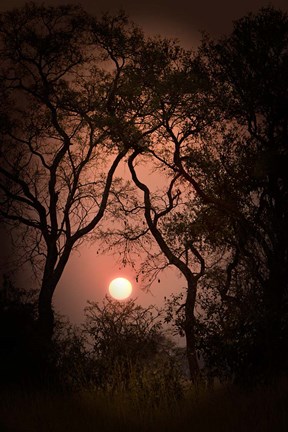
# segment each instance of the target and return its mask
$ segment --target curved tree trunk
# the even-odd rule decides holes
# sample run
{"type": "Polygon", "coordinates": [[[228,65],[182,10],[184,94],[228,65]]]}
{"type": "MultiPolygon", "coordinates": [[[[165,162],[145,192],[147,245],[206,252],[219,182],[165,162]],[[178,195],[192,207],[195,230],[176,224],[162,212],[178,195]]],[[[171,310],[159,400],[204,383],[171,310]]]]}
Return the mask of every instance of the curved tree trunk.
{"type": "MultiPolygon", "coordinates": [[[[157,223],[160,216],[155,211],[151,204],[150,193],[148,186],[140,181],[133,166],[133,162],[139,153],[139,151],[135,151],[129,158],[128,163],[132,178],[137,187],[144,192],[145,216],[146,221],[151,233],[158,244],[161,250],[171,265],[172,263],[183,275],[187,282],[187,293],[185,307],[185,317],[184,330],[186,338],[186,349],[191,381],[196,384],[199,380],[199,366],[197,358],[195,338],[195,322],[194,311],[196,299],[197,285],[198,279],[203,275],[205,266],[203,259],[196,249],[190,243],[190,248],[199,260],[201,265],[201,269],[197,276],[193,274],[188,264],[180,259],[169,246],[167,242],[158,228],[157,223]]],[[[170,188],[167,194],[170,198],[170,207],[165,208],[167,212],[173,208],[173,200],[171,196],[171,190],[175,177],[170,184],[170,188]]]]}

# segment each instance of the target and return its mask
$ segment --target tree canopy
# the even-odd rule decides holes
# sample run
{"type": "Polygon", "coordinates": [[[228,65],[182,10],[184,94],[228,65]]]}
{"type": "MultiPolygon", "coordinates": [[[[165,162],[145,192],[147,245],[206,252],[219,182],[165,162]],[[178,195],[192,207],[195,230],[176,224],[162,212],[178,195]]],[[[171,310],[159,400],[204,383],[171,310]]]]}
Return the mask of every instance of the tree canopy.
{"type": "Polygon", "coordinates": [[[152,50],[152,42],[147,43],[146,49],[143,34],[123,14],[113,17],[106,14],[99,20],[88,15],[78,6],[43,7],[31,3],[22,8],[1,14],[1,71],[1,171],[1,220],[11,226],[23,257],[31,263],[40,280],[39,311],[39,321],[45,333],[51,336],[53,325],[52,297],[72,250],[79,245],[86,235],[97,227],[107,207],[113,204],[125,189],[122,180],[114,176],[120,162],[131,148],[142,143],[148,135],[158,127],[159,121],[151,116],[151,102],[148,93],[144,101],[140,88],[135,86],[134,70],[142,70],[144,55],[142,51],[152,50]]]}

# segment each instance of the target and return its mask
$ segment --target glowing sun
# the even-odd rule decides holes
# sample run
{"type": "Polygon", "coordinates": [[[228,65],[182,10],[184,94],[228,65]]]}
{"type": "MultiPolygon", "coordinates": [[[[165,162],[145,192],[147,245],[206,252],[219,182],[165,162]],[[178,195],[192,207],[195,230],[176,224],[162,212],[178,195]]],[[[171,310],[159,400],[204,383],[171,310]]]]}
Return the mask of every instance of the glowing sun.
{"type": "Polygon", "coordinates": [[[109,285],[109,292],[111,296],[115,299],[119,300],[123,300],[127,298],[131,295],[132,291],[132,285],[129,280],[121,277],[120,278],[113,279],[109,285]]]}

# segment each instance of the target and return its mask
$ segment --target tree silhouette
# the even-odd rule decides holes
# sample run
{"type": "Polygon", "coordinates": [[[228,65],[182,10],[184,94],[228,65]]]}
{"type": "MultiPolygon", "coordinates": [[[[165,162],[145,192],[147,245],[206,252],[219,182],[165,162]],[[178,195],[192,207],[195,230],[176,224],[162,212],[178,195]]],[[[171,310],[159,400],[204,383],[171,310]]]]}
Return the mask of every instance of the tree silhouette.
{"type": "Polygon", "coordinates": [[[176,350],[173,342],[168,339],[163,329],[162,316],[162,311],[151,305],[145,308],[139,305],[132,299],[120,302],[106,296],[102,303],[88,302],[85,312],[84,334],[90,349],[90,355],[94,360],[94,385],[113,391],[124,389],[132,393],[145,405],[150,403],[155,404],[158,398],[163,400],[178,399],[181,395],[181,386],[180,373],[176,350]]]}
{"type": "MultiPolygon", "coordinates": [[[[88,15],[79,7],[39,7],[32,3],[21,9],[2,14],[0,24],[0,92],[2,103],[0,109],[1,158],[0,183],[1,220],[9,227],[23,257],[31,263],[40,280],[38,310],[40,329],[46,340],[51,339],[54,320],[52,298],[71,253],[88,235],[103,239],[118,248],[123,263],[133,263],[133,247],[147,254],[140,272],[154,281],[161,270],[172,264],[185,278],[184,320],[181,324],[185,334],[191,378],[196,382],[199,374],[196,350],[202,346],[212,366],[219,362],[216,344],[210,358],[208,346],[217,340],[224,347],[236,331],[235,342],[241,354],[251,352],[250,361],[258,346],[269,370],[278,362],[287,370],[287,282],[288,278],[287,137],[287,46],[288,22],[287,15],[272,8],[264,8],[256,15],[251,14],[237,21],[232,34],[215,43],[206,38],[196,55],[183,50],[173,41],[160,38],[148,39],[121,13],[116,16],[103,15],[99,20],[88,15]],[[122,161],[128,164],[133,184],[116,177],[116,169],[122,161]],[[195,310],[198,301],[206,315],[197,322],[195,310]],[[100,227],[105,211],[113,227],[100,227]],[[144,164],[150,167],[152,177],[142,172],[144,164]],[[248,342],[239,345],[239,339],[247,337],[248,342]],[[253,307],[258,311],[253,318],[253,307]]],[[[229,368],[239,369],[239,364],[232,355],[229,368]]]]}
{"type": "Polygon", "coordinates": [[[1,123],[1,166],[0,170],[1,208],[1,220],[13,228],[13,240],[19,240],[18,247],[25,259],[29,260],[40,279],[39,309],[39,322],[44,336],[50,339],[53,329],[52,298],[57,285],[73,249],[79,245],[86,235],[97,227],[103,216],[106,208],[125,188],[120,179],[115,179],[115,170],[132,145],[136,145],[157,126],[157,122],[149,120],[149,100],[140,112],[139,89],[133,86],[133,69],[141,70],[139,51],[144,43],[142,33],[129,22],[124,14],[113,17],[106,15],[99,20],[89,16],[79,7],[71,6],[51,7],[37,6],[32,3],[23,8],[2,14],[1,19],[1,123]]]}
{"type": "MultiPolygon", "coordinates": [[[[124,239],[122,243],[125,260],[130,257],[126,242],[139,242],[147,255],[146,267],[156,274],[160,270],[171,264],[177,267],[187,280],[186,319],[190,326],[187,332],[193,339],[191,346],[195,361],[189,371],[197,370],[196,353],[195,318],[196,292],[201,293],[202,305],[208,312],[220,302],[218,317],[226,311],[227,320],[234,315],[235,320],[230,321],[230,337],[239,330],[250,339],[239,351],[252,348],[254,359],[264,357],[273,369],[278,360],[285,365],[285,333],[287,329],[287,204],[287,176],[284,168],[287,162],[287,88],[284,77],[287,72],[287,15],[270,8],[259,11],[259,15],[249,15],[236,22],[232,35],[216,43],[205,40],[196,58],[178,53],[176,65],[157,69],[156,59],[150,74],[149,89],[155,97],[155,113],[162,121],[161,128],[155,132],[148,148],[136,150],[129,158],[129,165],[134,183],[143,194],[145,227],[136,222],[124,226],[124,239]],[[146,159],[154,163],[153,168],[165,178],[165,186],[156,190],[154,184],[142,176],[136,161],[146,159]],[[147,227],[161,251],[153,255],[147,227]],[[252,307],[244,307],[247,300],[252,307]],[[253,308],[257,310],[252,320],[253,308]],[[251,323],[243,326],[243,321],[251,323]],[[259,355],[254,355],[259,347],[259,355]]],[[[137,216],[142,207],[138,203],[137,216]]],[[[133,213],[126,209],[126,216],[133,213]]]]}
{"type": "Polygon", "coordinates": [[[249,15],[236,22],[232,34],[217,43],[205,41],[200,49],[201,61],[198,67],[210,81],[207,90],[211,96],[210,102],[214,107],[214,123],[210,125],[210,135],[204,136],[204,144],[194,149],[189,143],[187,151],[172,129],[168,130],[175,144],[173,168],[197,194],[203,203],[202,222],[198,227],[198,234],[209,229],[204,242],[225,260],[211,261],[211,255],[203,254],[210,268],[201,279],[202,306],[209,305],[206,310],[212,336],[206,346],[206,353],[213,360],[215,349],[219,352],[218,362],[223,364],[224,349],[220,350],[215,339],[227,346],[226,357],[233,376],[250,378],[256,375],[269,377],[287,369],[287,285],[288,209],[287,178],[287,126],[287,86],[284,78],[287,73],[287,38],[288,22],[287,15],[272,8],[261,9],[257,15],[249,15]],[[214,336],[214,353],[212,348],[214,336]]]}
{"type": "Polygon", "coordinates": [[[196,382],[199,376],[199,366],[197,360],[194,329],[195,323],[195,308],[198,280],[203,276],[205,269],[205,261],[199,249],[201,234],[196,233],[200,228],[198,217],[202,207],[197,194],[183,186],[182,174],[178,169],[175,162],[176,158],[186,160],[189,148],[196,152],[207,125],[213,121],[214,114],[209,107],[209,99],[205,97],[206,81],[202,79],[201,74],[190,53],[183,50],[171,41],[157,42],[145,52],[145,56],[153,60],[146,63],[144,71],[139,76],[139,86],[154,99],[154,117],[160,120],[161,127],[154,132],[146,142],[146,146],[136,148],[128,158],[128,165],[136,189],[130,201],[123,200],[117,215],[118,228],[105,229],[104,238],[122,251],[122,262],[134,263],[133,244],[136,252],[144,251],[146,259],[139,273],[145,278],[150,277],[149,284],[156,279],[159,272],[168,266],[175,266],[185,280],[186,285],[185,314],[185,333],[187,345],[187,354],[191,378],[196,382]],[[160,179],[158,188],[156,177],[151,180],[148,175],[144,177],[140,167],[145,163],[149,164],[150,173],[156,173],[160,179]],[[194,218],[186,232],[180,230],[185,224],[185,211],[194,218]],[[169,55],[163,60],[163,46],[169,55]],[[137,188],[141,195],[137,201],[137,188]],[[149,75],[149,82],[145,77],[149,75]],[[178,155],[181,147],[181,156],[178,155]]]}
{"type": "MultiPolygon", "coordinates": [[[[227,183],[234,183],[239,180],[237,188],[242,204],[239,217],[235,217],[233,248],[237,256],[231,276],[231,282],[227,288],[227,293],[242,300],[241,315],[245,309],[245,298],[252,300],[256,317],[260,309],[262,317],[255,326],[255,344],[260,362],[268,374],[274,374],[276,369],[287,368],[286,344],[287,336],[287,294],[288,284],[287,261],[288,196],[287,169],[288,164],[287,151],[287,86],[285,80],[288,65],[287,50],[288,15],[272,8],[264,8],[254,15],[250,14],[236,22],[232,34],[216,43],[210,42],[202,46],[203,62],[213,83],[214,99],[217,106],[222,112],[222,121],[227,123],[235,130],[232,144],[233,154],[227,150],[222,152],[222,163],[226,170],[227,183]],[[252,285],[245,276],[245,272],[249,275],[252,285]],[[242,278],[242,290],[238,284],[242,278]]],[[[229,147],[232,138],[227,133],[223,140],[223,146],[229,147]]]]}

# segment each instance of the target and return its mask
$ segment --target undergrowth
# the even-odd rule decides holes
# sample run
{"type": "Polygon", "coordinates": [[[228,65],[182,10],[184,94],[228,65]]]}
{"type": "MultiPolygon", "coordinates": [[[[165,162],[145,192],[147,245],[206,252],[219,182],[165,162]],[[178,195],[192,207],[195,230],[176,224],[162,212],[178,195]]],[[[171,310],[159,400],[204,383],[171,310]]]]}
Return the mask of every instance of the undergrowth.
{"type": "Polygon", "coordinates": [[[182,399],[172,398],[168,401],[164,398],[153,403],[153,394],[150,401],[143,401],[130,391],[121,391],[112,393],[100,391],[57,392],[33,391],[12,388],[1,391],[0,410],[0,432],[61,432],[65,431],[74,432],[119,432],[151,432],[156,431],[177,432],[181,431],[222,432],[288,432],[288,384],[285,378],[276,384],[245,391],[232,386],[221,386],[213,390],[200,390],[196,391],[191,387],[187,388],[182,399]]]}

